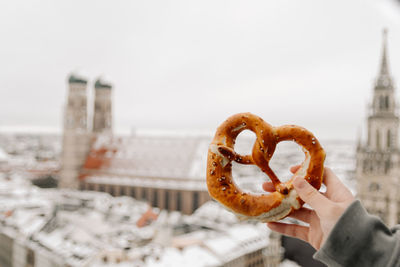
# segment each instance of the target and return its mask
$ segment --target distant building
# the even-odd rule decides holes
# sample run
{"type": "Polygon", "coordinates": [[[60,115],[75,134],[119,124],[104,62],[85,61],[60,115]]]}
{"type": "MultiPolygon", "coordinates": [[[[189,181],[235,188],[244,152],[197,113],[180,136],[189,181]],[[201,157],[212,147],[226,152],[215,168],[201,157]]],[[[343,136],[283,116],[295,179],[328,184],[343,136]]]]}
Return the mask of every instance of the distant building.
{"type": "Polygon", "coordinates": [[[207,150],[209,142],[208,138],[197,137],[135,136],[120,138],[114,138],[110,136],[99,136],[93,144],[87,157],[80,176],[81,189],[107,192],[114,196],[126,195],[149,202],[152,206],[168,210],[175,210],[190,214],[204,203],[210,199],[206,186],[205,177],[206,162],[203,155],[207,150]]]}
{"type": "Polygon", "coordinates": [[[263,266],[278,267],[281,260],[283,251],[278,234],[274,234],[263,224],[239,223],[234,215],[215,202],[208,202],[189,216],[180,213],[150,208],[147,203],[127,197],[112,197],[108,194],[97,192],[81,192],[74,190],[44,190],[33,186],[23,178],[15,175],[9,179],[0,178],[0,267],[26,267],[135,266],[139,267],[154,266],[202,266],[259,267],[263,266]]]}
{"type": "Polygon", "coordinates": [[[107,192],[114,196],[126,195],[149,202],[152,206],[164,209],[181,211],[186,214],[190,214],[204,203],[210,199],[206,186],[205,177],[205,162],[199,165],[199,161],[203,161],[203,157],[198,153],[206,153],[209,141],[207,138],[193,137],[143,136],[133,136],[121,138],[112,137],[112,85],[98,78],[94,84],[94,104],[92,128],[88,123],[88,112],[87,87],[88,80],[73,74],[68,79],[69,91],[64,113],[64,129],[61,161],[62,165],[59,176],[59,188],[65,188],[89,190],[107,192]]]}
{"type": "Polygon", "coordinates": [[[356,169],[357,189],[358,196],[368,211],[382,218],[384,222],[391,226],[397,223],[400,217],[399,211],[400,199],[399,191],[400,179],[400,154],[398,142],[399,117],[397,111],[398,108],[395,97],[395,87],[391,76],[389,70],[387,46],[387,31],[384,29],[383,36],[382,55],[379,73],[374,85],[372,104],[368,118],[367,135],[367,141],[364,143],[359,142],[357,149],[357,165],[356,169]]]}

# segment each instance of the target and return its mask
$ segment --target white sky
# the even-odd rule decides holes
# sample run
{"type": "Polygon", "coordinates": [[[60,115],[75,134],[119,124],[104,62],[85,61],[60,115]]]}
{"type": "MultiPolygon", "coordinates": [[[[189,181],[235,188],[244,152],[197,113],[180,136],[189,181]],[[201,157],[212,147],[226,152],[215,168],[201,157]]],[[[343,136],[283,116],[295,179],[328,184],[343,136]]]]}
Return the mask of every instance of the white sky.
{"type": "Polygon", "coordinates": [[[225,118],[234,113],[248,111],[255,113],[274,125],[291,123],[303,126],[314,132],[319,138],[355,139],[359,128],[364,125],[368,103],[372,96],[373,81],[377,74],[381,51],[381,32],[383,27],[389,28],[389,65],[397,85],[400,78],[400,8],[385,0],[287,1],[227,1],[169,1],[165,0],[133,1],[44,1],[0,1],[0,129],[33,128],[61,130],[64,103],[67,89],[66,78],[71,71],[83,72],[90,81],[89,89],[97,76],[105,75],[113,82],[114,124],[117,132],[127,132],[132,128],[202,130],[215,129],[225,118]]]}

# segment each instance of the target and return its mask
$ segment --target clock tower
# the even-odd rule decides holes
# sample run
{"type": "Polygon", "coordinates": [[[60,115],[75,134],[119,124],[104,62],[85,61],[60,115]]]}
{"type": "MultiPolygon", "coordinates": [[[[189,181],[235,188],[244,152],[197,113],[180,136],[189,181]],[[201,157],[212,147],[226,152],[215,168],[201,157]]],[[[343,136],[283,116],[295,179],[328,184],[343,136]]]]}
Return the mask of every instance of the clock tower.
{"type": "Polygon", "coordinates": [[[382,53],[379,72],[373,88],[373,97],[367,123],[367,140],[365,144],[359,143],[357,150],[357,166],[356,170],[357,188],[358,196],[361,200],[368,211],[373,214],[380,216],[387,224],[391,226],[395,224],[400,216],[398,207],[400,198],[398,195],[399,171],[397,167],[399,163],[398,132],[399,124],[399,118],[396,111],[397,105],[395,98],[395,90],[392,78],[390,75],[388,63],[387,38],[387,31],[385,28],[383,35],[382,53]]]}

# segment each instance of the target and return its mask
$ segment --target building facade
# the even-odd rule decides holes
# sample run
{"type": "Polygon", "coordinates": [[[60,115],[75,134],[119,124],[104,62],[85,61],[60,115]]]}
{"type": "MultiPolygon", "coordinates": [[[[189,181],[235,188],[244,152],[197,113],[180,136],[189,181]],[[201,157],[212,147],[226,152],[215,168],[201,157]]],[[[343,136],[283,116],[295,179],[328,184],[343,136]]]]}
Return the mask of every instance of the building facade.
{"type": "Polygon", "coordinates": [[[130,196],[136,199],[147,201],[151,206],[172,211],[180,211],[185,214],[190,214],[210,199],[206,186],[205,177],[206,162],[204,156],[209,144],[208,138],[189,136],[183,138],[174,136],[133,136],[118,138],[108,135],[99,135],[92,145],[80,174],[80,185],[82,190],[88,190],[106,192],[114,196],[130,196]]]}
{"type": "Polygon", "coordinates": [[[397,223],[400,216],[398,208],[400,201],[400,196],[398,195],[399,177],[399,164],[400,154],[398,144],[399,117],[397,113],[397,103],[395,97],[395,87],[391,76],[389,70],[387,46],[387,30],[384,30],[383,35],[382,53],[379,73],[374,85],[372,102],[367,122],[367,139],[365,143],[359,142],[357,148],[357,165],[356,169],[357,189],[358,196],[361,200],[363,204],[370,213],[377,215],[387,224],[391,226],[397,223]]]}
{"type": "Polygon", "coordinates": [[[149,207],[148,203],[127,197],[112,197],[108,194],[98,192],[70,190],[53,190],[37,188],[24,178],[14,174],[12,179],[6,179],[0,175],[0,259],[0,267],[30,267],[135,266],[139,267],[154,266],[246,266],[250,267],[261,266],[278,267],[282,257],[282,250],[279,237],[268,229],[261,223],[239,223],[235,216],[213,201],[209,201],[190,216],[177,212],[169,212],[149,207]]]}

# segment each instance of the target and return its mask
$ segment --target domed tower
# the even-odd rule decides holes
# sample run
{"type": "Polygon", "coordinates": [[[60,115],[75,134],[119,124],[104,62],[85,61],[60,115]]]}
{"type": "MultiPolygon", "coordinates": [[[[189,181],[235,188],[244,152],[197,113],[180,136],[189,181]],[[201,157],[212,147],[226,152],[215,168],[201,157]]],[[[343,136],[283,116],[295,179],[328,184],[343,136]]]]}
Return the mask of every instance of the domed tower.
{"type": "Polygon", "coordinates": [[[358,190],[358,196],[361,200],[368,211],[381,217],[388,225],[394,225],[399,217],[398,203],[400,199],[397,195],[397,187],[399,176],[397,167],[399,159],[398,134],[399,118],[396,111],[397,105],[395,99],[395,90],[393,82],[389,72],[387,49],[387,30],[383,30],[383,40],[381,61],[379,73],[374,86],[370,113],[368,117],[368,134],[366,144],[359,144],[357,150],[357,163],[356,174],[358,190]]]}
{"type": "Polygon", "coordinates": [[[93,127],[93,134],[106,133],[112,133],[112,103],[111,99],[112,85],[99,78],[95,83],[95,97],[94,104],[93,127]]]}
{"type": "Polygon", "coordinates": [[[78,176],[83,163],[85,162],[89,147],[89,135],[87,123],[87,80],[75,74],[71,74],[68,79],[68,85],[69,87],[67,101],[64,112],[63,141],[62,147],[61,164],[62,164],[59,176],[59,188],[67,188],[78,189],[79,185],[78,176]]]}

